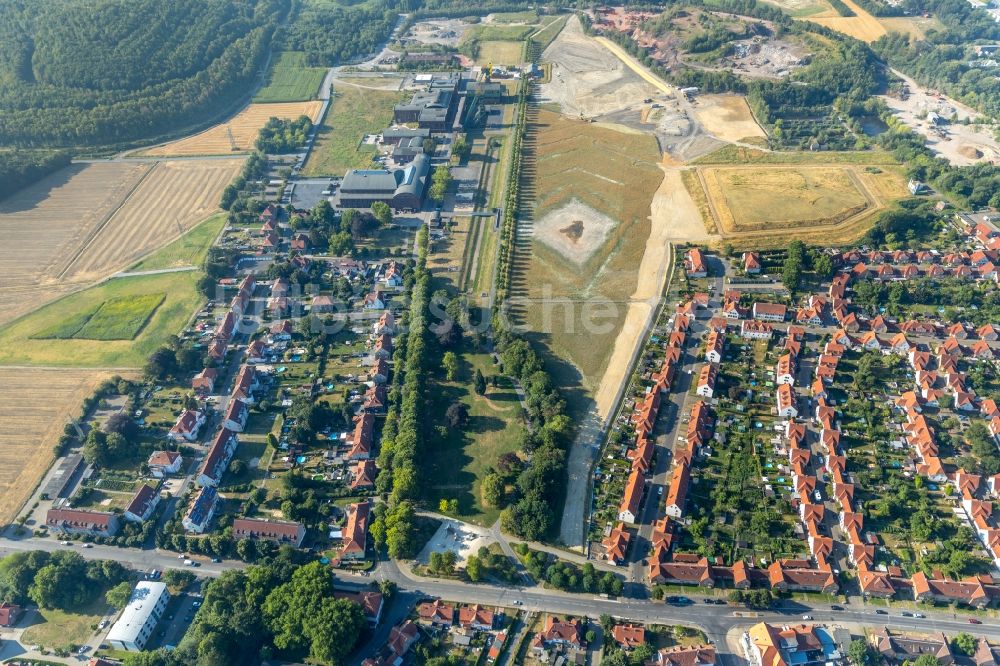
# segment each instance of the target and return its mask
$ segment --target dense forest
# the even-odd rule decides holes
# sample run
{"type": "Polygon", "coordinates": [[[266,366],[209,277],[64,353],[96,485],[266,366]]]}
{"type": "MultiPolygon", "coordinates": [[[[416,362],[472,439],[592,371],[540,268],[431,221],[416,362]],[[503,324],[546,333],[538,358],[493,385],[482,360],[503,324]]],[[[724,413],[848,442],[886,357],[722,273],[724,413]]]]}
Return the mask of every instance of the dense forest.
{"type": "Polygon", "coordinates": [[[285,44],[288,49],[305,52],[306,64],[310,66],[330,66],[350,61],[376,52],[386,40],[398,20],[398,15],[409,3],[390,0],[376,0],[353,6],[330,2],[311,0],[304,3],[287,29],[285,44]]]}
{"type": "Polygon", "coordinates": [[[873,44],[873,49],[893,66],[913,77],[923,85],[939,89],[967,104],[995,117],[1000,117],[1000,81],[993,70],[970,66],[969,61],[974,58],[971,44],[987,41],[993,43],[1000,41],[1000,26],[987,12],[973,7],[964,0],[907,0],[904,6],[910,13],[918,15],[925,10],[934,15],[944,26],[943,30],[928,30],[925,39],[917,40],[898,33],[890,33],[873,44]]]}
{"type": "Polygon", "coordinates": [[[0,200],[37,181],[49,174],[69,164],[70,156],[63,151],[21,150],[0,150],[0,200]]]}
{"type": "Polygon", "coordinates": [[[275,30],[287,14],[291,0],[171,0],[95,0],[91,2],[0,0],[0,145],[27,147],[63,147],[123,144],[207,121],[245,95],[267,56],[275,30]]]}

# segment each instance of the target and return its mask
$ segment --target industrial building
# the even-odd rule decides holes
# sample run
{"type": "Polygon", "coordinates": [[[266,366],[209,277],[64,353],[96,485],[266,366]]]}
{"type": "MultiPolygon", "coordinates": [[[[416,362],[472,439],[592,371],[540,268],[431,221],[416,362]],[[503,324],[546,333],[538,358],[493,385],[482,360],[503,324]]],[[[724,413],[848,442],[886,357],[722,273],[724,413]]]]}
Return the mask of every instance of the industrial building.
{"type": "Polygon", "coordinates": [[[128,604],[109,632],[106,640],[116,649],[127,651],[139,651],[143,650],[167,606],[170,597],[165,583],[152,581],[140,581],[133,591],[128,604]]]}
{"type": "Polygon", "coordinates": [[[395,210],[407,209],[418,210],[422,207],[423,199],[430,181],[430,162],[427,156],[421,152],[413,157],[412,161],[404,167],[390,170],[371,170],[357,169],[348,171],[341,184],[338,205],[342,208],[369,208],[375,201],[382,201],[395,210]]]}
{"type": "Polygon", "coordinates": [[[419,128],[435,132],[445,132],[450,131],[455,114],[459,76],[455,74],[447,75],[419,75],[414,79],[420,83],[426,83],[426,89],[415,93],[409,102],[398,104],[394,107],[394,120],[396,124],[416,123],[419,128]]]}

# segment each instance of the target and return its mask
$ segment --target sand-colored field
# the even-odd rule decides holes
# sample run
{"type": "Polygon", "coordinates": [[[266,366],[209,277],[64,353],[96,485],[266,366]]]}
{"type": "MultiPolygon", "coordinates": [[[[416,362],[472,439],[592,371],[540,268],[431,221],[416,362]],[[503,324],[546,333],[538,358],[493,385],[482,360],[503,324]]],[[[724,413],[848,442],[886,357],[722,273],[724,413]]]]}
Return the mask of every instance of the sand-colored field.
{"type": "Polygon", "coordinates": [[[878,19],[863,9],[851,0],[842,0],[856,15],[849,17],[810,17],[808,20],[856,38],[869,43],[873,42],[886,34],[887,30],[878,19]]]}
{"type": "Polygon", "coordinates": [[[869,202],[850,171],[839,167],[734,168],[705,168],[700,171],[706,191],[717,214],[720,228],[725,233],[782,229],[838,222],[865,209],[869,202]]]}
{"type": "Polygon", "coordinates": [[[33,491],[53,460],[53,448],[68,421],[78,416],[81,403],[100,383],[115,373],[99,370],[31,369],[0,367],[0,400],[5,407],[0,413],[0,526],[6,525],[16,517],[17,512],[33,491]]]}
{"type": "Polygon", "coordinates": [[[909,16],[901,17],[882,17],[877,19],[888,32],[898,32],[904,34],[908,34],[919,39],[923,39],[926,35],[926,32],[931,29],[935,29],[939,30],[943,29],[943,24],[935,17],[909,16]]]}
{"type": "Polygon", "coordinates": [[[854,241],[869,229],[872,216],[891,202],[907,195],[904,175],[898,166],[880,166],[824,164],[759,164],[754,166],[718,167],[698,167],[684,173],[686,185],[708,229],[719,234],[713,238],[724,240],[737,248],[783,247],[792,238],[818,244],[835,244],[854,241]]]}
{"type": "Polygon", "coordinates": [[[236,175],[243,163],[242,159],[159,162],[129,197],[125,203],[110,219],[67,268],[61,277],[74,281],[99,279],[105,276],[110,268],[123,268],[153,250],[178,237],[217,211],[221,193],[236,175]]]}
{"type": "Polygon", "coordinates": [[[553,353],[568,364],[560,380],[587,392],[595,392],[606,369],[614,342],[626,316],[630,295],[636,291],[639,265],[650,233],[650,203],[663,178],[656,141],[651,135],[632,134],[571,119],[543,109],[529,125],[526,151],[533,156],[533,220],[524,219],[520,224],[518,258],[512,284],[514,299],[525,303],[519,310],[528,329],[542,333],[551,344],[553,353]]]}
{"type": "Polygon", "coordinates": [[[322,101],[313,101],[264,104],[251,104],[231,119],[197,134],[150,148],[137,154],[145,156],[188,156],[229,154],[248,151],[252,149],[257,138],[258,132],[271,117],[293,119],[306,114],[316,123],[322,106],[322,101]]]}
{"type": "Polygon", "coordinates": [[[0,232],[5,241],[0,247],[0,270],[5,278],[0,284],[0,324],[8,322],[74,289],[119,272],[139,258],[168,243],[217,210],[220,194],[241,166],[241,159],[170,162],[127,162],[72,165],[0,203],[0,232]]]}
{"type": "Polygon", "coordinates": [[[567,22],[565,27],[543,53],[542,60],[551,64],[551,80],[540,87],[539,97],[543,101],[559,104],[564,115],[574,117],[595,117],[638,104],[660,91],[625,65],[620,58],[603,46],[599,41],[584,34],[578,18],[574,16],[567,22]]]}
{"type": "Polygon", "coordinates": [[[5,277],[0,284],[0,323],[6,322],[64,293],[67,287],[57,279],[85,243],[117,209],[152,167],[152,163],[108,163],[104,164],[76,164],[56,172],[0,203],[0,236],[5,240],[0,246],[0,273],[5,277]]]}
{"type": "Polygon", "coordinates": [[[693,112],[705,131],[724,141],[739,141],[750,138],[766,138],[766,134],[755,120],[744,96],[736,95],[717,95],[712,94],[699,96],[693,112]]]}
{"type": "Polygon", "coordinates": [[[643,333],[649,324],[669,273],[673,242],[704,241],[707,237],[699,211],[683,183],[678,169],[663,167],[664,177],[651,202],[651,228],[638,269],[638,281],[629,301],[623,326],[614,343],[608,364],[594,397],[597,414],[603,420],[611,414],[620,388],[626,380],[630,362],[637,348],[644,340],[643,333]]]}

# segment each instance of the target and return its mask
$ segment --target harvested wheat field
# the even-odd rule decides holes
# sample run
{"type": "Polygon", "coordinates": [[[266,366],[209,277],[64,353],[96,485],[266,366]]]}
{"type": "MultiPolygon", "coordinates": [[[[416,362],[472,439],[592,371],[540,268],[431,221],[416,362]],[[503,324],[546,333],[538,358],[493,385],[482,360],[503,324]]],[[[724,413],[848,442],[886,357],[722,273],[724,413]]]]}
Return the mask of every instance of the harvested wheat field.
{"type": "Polygon", "coordinates": [[[0,203],[0,235],[5,239],[0,248],[0,274],[5,275],[0,287],[0,323],[8,321],[65,292],[66,288],[58,279],[80,249],[125,200],[152,168],[152,163],[108,163],[104,164],[74,164],[47,177],[0,203]]]}
{"type": "Polygon", "coordinates": [[[16,517],[17,512],[43,477],[53,459],[53,448],[68,421],[78,416],[82,401],[103,381],[115,373],[99,370],[28,369],[0,367],[0,400],[5,405],[0,415],[0,526],[6,525],[16,517]]]}
{"type": "Polygon", "coordinates": [[[263,104],[250,104],[238,114],[228,121],[212,127],[200,133],[148,149],[137,154],[144,156],[188,156],[229,154],[248,151],[253,148],[259,131],[271,117],[293,119],[303,115],[309,116],[316,123],[322,106],[322,101],[315,101],[263,104]]]}
{"type": "Polygon", "coordinates": [[[717,138],[726,141],[739,141],[752,138],[766,138],[766,134],[755,120],[744,96],[736,95],[709,94],[699,96],[693,114],[705,130],[717,138]]]}
{"type": "Polygon", "coordinates": [[[158,163],[117,211],[65,269],[60,277],[73,281],[102,279],[110,272],[122,269],[152,251],[172,241],[218,210],[221,193],[237,174],[244,161],[239,158],[221,160],[164,161],[158,163]]]}
{"type": "Polygon", "coordinates": [[[809,20],[857,39],[870,43],[887,34],[886,28],[873,16],[851,0],[843,0],[844,4],[848,6],[856,15],[849,17],[810,17],[809,20]]]}
{"type": "Polygon", "coordinates": [[[241,159],[199,160],[171,162],[126,162],[71,165],[0,203],[0,232],[6,241],[0,248],[0,270],[6,279],[0,284],[0,324],[6,323],[77,288],[109,276],[174,239],[217,210],[221,192],[239,170],[241,159]]]}

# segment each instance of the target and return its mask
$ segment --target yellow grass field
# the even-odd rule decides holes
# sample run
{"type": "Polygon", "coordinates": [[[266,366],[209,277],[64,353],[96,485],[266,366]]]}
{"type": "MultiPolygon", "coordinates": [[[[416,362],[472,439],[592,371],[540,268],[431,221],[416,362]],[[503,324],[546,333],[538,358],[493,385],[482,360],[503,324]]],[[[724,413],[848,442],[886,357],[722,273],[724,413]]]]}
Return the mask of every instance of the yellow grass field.
{"type": "Polygon", "coordinates": [[[0,323],[8,321],[65,292],[65,285],[60,285],[56,277],[64,270],[75,253],[109,216],[115,211],[151,168],[151,163],[74,164],[49,176],[0,203],[0,234],[5,240],[0,246],[0,273],[5,277],[0,284],[0,323]]]}
{"type": "Polygon", "coordinates": [[[6,323],[74,289],[111,275],[174,239],[217,210],[221,192],[239,170],[241,159],[199,160],[176,162],[127,162],[71,165],[0,203],[0,232],[5,240],[0,251],[0,324],[6,323]]]}
{"type": "Polygon", "coordinates": [[[701,166],[685,172],[684,185],[695,201],[709,231],[719,233],[720,239],[739,249],[782,247],[792,238],[818,244],[835,244],[854,241],[868,230],[872,217],[889,203],[907,195],[905,176],[897,165],[808,163],[763,164],[736,166],[701,166]]]}
{"type": "Polygon", "coordinates": [[[251,104],[227,122],[217,125],[197,134],[150,148],[137,154],[145,156],[188,156],[229,154],[248,151],[253,148],[258,132],[271,116],[290,120],[306,114],[316,123],[322,106],[322,101],[315,101],[263,104],[251,104]]]}
{"type": "Polygon", "coordinates": [[[863,9],[851,0],[843,0],[846,5],[854,12],[856,16],[846,17],[810,17],[808,20],[866,42],[870,43],[875,41],[887,33],[886,29],[878,19],[863,9]]]}
{"type": "Polygon", "coordinates": [[[476,59],[476,64],[481,65],[486,65],[491,63],[496,66],[503,65],[514,65],[518,64],[524,60],[524,41],[486,41],[480,43],[479,53],[476,59]]]}
{"type": "Polygon", "coordinates": [[[747,103],[745,97],[738,95],[717,95],[711,94],[699,96],[694,112],[695,117],[708,132],[720,139],[726,141],[739,141],[750,138],[766,138],[766,134],[755,120],[747,103]]]}
{"type": "Polygon", "coordinates": [[[27,500],[53,460],[53,447],[61,435],[66,422],[78,416],[82,401],[104,380],[116,373],[90,369],[29,369],[0,367],[0,400],[5,407],[0,413],[0,527],[13,521],[21,505],[27,500]]]}
{"type": "Polygon", "coordinates": [[[736,233],[748,231],[775,230],[840,221],[865,209],[869,202],[847,170],[839,167],[788,168],[706,168],[699,171],[723,233],[736,233]]]}

